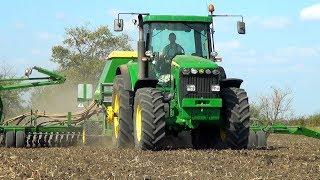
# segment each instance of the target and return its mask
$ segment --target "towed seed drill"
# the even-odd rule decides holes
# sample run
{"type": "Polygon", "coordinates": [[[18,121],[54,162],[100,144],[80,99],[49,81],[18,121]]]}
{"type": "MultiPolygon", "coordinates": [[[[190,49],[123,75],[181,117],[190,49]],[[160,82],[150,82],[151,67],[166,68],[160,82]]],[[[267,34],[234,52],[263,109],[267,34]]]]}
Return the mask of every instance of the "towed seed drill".
{"type": "MultiPolygon", "coordinates": [[[[44,112],[34,112],[26,113],[16,117],[2,121],[0,127],[0,145],[4,145],[6,147],[42,147],[65,146],[76,144],[81,137],[82,131],[82,127],[81,122],[84,118],[96,113],[94,104],[90,105],[86,111],[75,114],[68,113],[68,115],[47,114],[44,112]],[[37,120],[45,117],[45,120],[39,121],[37,120]]],[[[64,83],[66,79],[65,77],[54,72],[38,67],[34,67],[31,69],[27,69],[25,74],[27,78],[9,79],[1,79],[0,83],[9,82],[9,85],[0,85],[0,91],[5,91],[33,87],[53,85],[64,83]],[[47,76],[43,77],[30,78],[33,69],[47,76]]],[[[1,107],[0,111],[2,116],[3,105],[1,101],[1,107]]]]}

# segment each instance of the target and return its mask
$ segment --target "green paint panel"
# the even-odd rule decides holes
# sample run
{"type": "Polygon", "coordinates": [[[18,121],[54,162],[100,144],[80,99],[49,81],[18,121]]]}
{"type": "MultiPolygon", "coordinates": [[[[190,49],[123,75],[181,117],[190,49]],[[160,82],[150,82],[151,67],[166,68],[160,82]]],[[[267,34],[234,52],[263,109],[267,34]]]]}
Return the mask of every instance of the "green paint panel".
{"type": "Polygon", "coordinates": [[[0,82],[13,82],[17,81],[18,82],[17,84],[9,85],[0,85],[0,91],[12,90],[26,88],[42,86],[46,86],[51,85],[60,84],[64,83],[66,79],[65,76],[59,74],[55,72],[51,71],[38,67],[33,67],[33,69],[41,73],[42,74],[49,76],[50,77],[32,78],[28,78],[8,79],[1,79],[0,82]],[[30,82],[25,82],[25,81],[29,81],[30,82]]]}
{"type": "Polygon", "coordinates": [[[255,132],[259,131],[263,131],[271,133],[282,134],[286,134],[301,135],[314,138],[320,139],[320,131],[312,130],[308,128],[299,126],[288,126],[281,124],[275,124],[273,125],[268,126],[260,125],[252,125],[250,128],[251,130],[255,132]]]}
{"type": "Polygon", "coordinates": [[[201,122],[210,123],[215,123],[219,122],[221,118],[220,113],[222,105],[222,99],[218,98],[212,99],[195,99],[187,98],[181,99],[181,95],[179,90],[181,85],[180,73],[182,69],[186,68],[205,69],[207,68],[214,69],[219,66],[214,62],[212,60],[194,56],[186,55],[178,55],[173,60],[171,72],[174,78],[171,85],[173,88],[175,82],[176,89],[171,88],[171,93],[176,93],[176,99],[170,103],[170,107],[175,107],[177,110],[171,110],[175,112],[174,117],[171,121],[175,123],[190,129],[196,128],[201,122]]]}
{"type": "Polygon", "coordinates": [[[138,62],[136,61],[132,61],[127,64],[130,78],[131,80],[131,85],[132,89],[130,90],[134,90],[135,85],[138,80],[138,62]]]}
{"type": "Polygon", "coordinates": [[[145,22],[195,22],[208,23],[212,23],[212,17],[206,16],[192,16],[174,15],[147,15],[149,16],[145,16],[143,20],[145,22]]]}
{"type": "Polygon", "coordinates": [[[200,108],[190,107],[186,108],[181,108],[178,110],[179,112],[174,122],[190,129],[192,129],[196,128],[199,124],[204,122],[207,123],[215,123],[219,121],[220,119],[220,109],[219,107],[215,108],[200,108]]]}
{"type": "Polygon", "coordinates": [[[182,107],[185,108],[189,107],[200,108],[204,108],[215,107],[219,108],[222,107],[222,99],[219,98],[215,99],[196,99],[184,98],[182,101],[182,107]]]}
{"type": "Polygon", "coordinates": [[[209,59],[207,59],[195,56],[187,55],[178,55],[172,60],[180,66],[178,67],[185,68],[216,68],[219,66],[216,63],[209,59]]]}
{"type": "Polygon", "coordinates": [[[101,75],[99,80],[99,84],[97,85],[96,90],[94,94],[94,98],[96,101],[100,101],[102,99],[101,92],[101,83],[113,83],[116,73],[117,68],[124,64],[126,64],[131,61],[135,59],[133,58],[112,58],[107,60],[103,71],[101,75]]]}

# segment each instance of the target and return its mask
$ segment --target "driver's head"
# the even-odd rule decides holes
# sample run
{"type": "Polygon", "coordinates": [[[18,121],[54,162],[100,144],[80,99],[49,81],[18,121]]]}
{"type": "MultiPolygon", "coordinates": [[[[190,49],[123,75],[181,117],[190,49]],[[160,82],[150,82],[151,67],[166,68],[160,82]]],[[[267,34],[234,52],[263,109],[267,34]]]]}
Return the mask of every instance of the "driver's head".
{"type": "Polygon", "coordinates": [[[170,33],[169,35],[169,39],[170,43],[175,43],[176,39],[176,35],[174,33],[170,33]]]}

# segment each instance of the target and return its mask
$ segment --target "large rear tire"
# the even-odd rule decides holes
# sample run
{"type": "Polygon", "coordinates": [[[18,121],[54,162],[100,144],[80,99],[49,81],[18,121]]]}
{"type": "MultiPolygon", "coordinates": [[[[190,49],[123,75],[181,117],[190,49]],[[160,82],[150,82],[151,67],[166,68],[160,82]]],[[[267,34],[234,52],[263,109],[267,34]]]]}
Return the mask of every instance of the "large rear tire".
{"type": "Polygon", "coordinates": [[[231,87],[233,88],[224,88],[221,92],[221,96],[223,101],[222,116],[226,124],[225,135],[225,140],[228,147],[232,149],[246,149],[248,144],[248,140],[250,132],[249,128],[250,118],[249,103],[248,99],[247,94],[244,89],[237,88],[231,87]]]}
{"type": "Polygon", "coordinates": [[[158,150],[162,148],[163,143],[165,136],[165,129],[166,125],[165,120],[165,112],[164,107],[163,96],[161,92],[154,88],[142,88],[137,90],[134,105],[134,131],[135,147],[139,149],[146,150],[158,150]]]}
{"type": "Polygon", "coordinates": [[[114,147],[119,148],[123,148],[132,145],[133,141],[133,130],[132,109],[132,100],[133,98],[130,91],[124,90],[124,84],[122,75],[117,75],[115,78],[113,87],[112,102],[112,107],[114,112],[113,125],[113,143],[114,147]]]}

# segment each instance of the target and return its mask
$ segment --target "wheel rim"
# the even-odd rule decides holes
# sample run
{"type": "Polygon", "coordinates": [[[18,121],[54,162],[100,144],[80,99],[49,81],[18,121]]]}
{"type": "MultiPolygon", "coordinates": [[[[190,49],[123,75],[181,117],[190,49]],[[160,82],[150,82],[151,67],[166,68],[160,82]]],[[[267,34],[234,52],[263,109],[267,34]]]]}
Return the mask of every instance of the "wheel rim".
{"type": "Polygon", "coordinates": [[[119,94],[116,94],[115,96],[114,105],[113,109],[114,113],[118,115],[120,107],[119,98],[119,94]]]}
{"type": "Polygon", "coordinates": [[[138,142],[142,141],[141,140],[142,132],[142,110],[140,105],[138,105],[137,110],[135,121],[136,133],[136,137],[138,142]]]}
{"type": "Polygon", "coordinates": [[[114,105],[113,110],[116,116],[113,117],[113,121],[114,133],[116,139],[118,139],[119,135],[120,128],[119,115],[120,104],[119,101],[119,96],[120,95],[116,94],[114,102],[114,105]]]}
{"type": "Polygon", "coordinates": [[[116,139],[118,139],[119,135],[120,128],[119,125],[120,127],[119,119],[120,118],[116,117],[114,119],[114,134],[116,139]]]}

